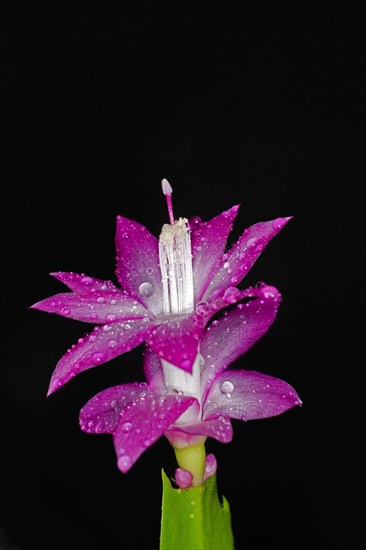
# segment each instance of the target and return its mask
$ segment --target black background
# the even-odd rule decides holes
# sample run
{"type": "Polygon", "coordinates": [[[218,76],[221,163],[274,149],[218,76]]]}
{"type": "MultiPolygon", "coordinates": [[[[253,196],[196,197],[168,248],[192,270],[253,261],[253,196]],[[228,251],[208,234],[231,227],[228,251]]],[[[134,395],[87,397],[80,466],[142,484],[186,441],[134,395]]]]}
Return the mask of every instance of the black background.
{"type": "Polygon", "coordinates": [[[125,3],[67,7],[53,2],[52,7],[1,3],[1,80],[0,84],[2,285],[3,321],[1,356],[0,546],[2,550],[141,548],[158,549],[161,493],[160,468],[172,475],[175,464],[169,443],[162,439],[149,449],[126,476],[117,470],[111,436],[89,436],[78,429],[78,411],[98,391],[121,382],[142,379],[141,348],[79,376],[47,400],[45,396],[52,370],[67,348],[89,329],[88,325],[28,309],[32,303],[63,290],[63,285],[47,275],[54,270],[73,271],[114,281],[114,232],[117,213],[141,222],[157,235],[168,216],[159,183],[164,176],[173,184],[176,216],[201,215],[205,220],[239,202],[241,207],[230,242],[252,223],[289,215],[295,217],[264,252],[241,286],[263,280],[278,287],[284,298],[277,320],[265,337],[235,364],[283,378],[294,386],[305,404],[276,418],[249,423],[234,422],[234,439],[228,446],[209,441],[206,448],[217,455],[219,487],[231,504],[237,549],[361,549],[364,514],[364,481],[361,443],[364,438],[362,342],[364,335],[364,150],[363,22],[350,3],[323,2],[293,7],[292,3],[209,3],[194,7],[171,3],[125,3]]]}

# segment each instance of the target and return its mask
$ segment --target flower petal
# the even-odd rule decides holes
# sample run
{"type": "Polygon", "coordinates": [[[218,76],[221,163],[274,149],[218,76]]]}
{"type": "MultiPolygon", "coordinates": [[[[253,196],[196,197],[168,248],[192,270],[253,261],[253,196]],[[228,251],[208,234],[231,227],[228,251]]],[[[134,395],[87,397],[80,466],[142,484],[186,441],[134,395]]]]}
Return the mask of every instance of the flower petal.
{"type": "Polygon", "coordinates": [[[162,393],[166,390],[164,378],[164,374],[160,357],[147,346],[144,352],[144,359],[143,366],[146,379],[153,391],[158,393],[162,393]]]}
{"type": "Polygon", "coordinates": [[[248,272],[272,238],[280,231],[291,218],[291,216],[270,221],[257,223],[246,229],[235,245],[222,258],[221,266],[220,267],[207,288],[201,300],[208,301],[214,293],[218,295],[223,292],[229,287],[238,284],[248,272]]]}
{"type": "Polygon", "coordinates": [[[77,344],[71,347],[59,361],[52,375],[48,393],[49,395],[61,387],[77,374],[84,371],[106,362],[132,349],[142,343],[153,326],[152,322],[146,322],[139,320],[126,323],[119,322],[101,326],[97,326],[90,334],[85,337],[80,339],[77,344]]]}
{"type": "Polygon", "coordinates": [[[102,391],[89,400],[80,411],[79,420],[81,429],[86,432],[95,434],[102,433],[113,433],[118,424],[120,413],[128,404],[133,402],[141,393],[146,392],[146,383],[137,383],[118,385],[102,391]]]}
{"type": "Polygon", "coordinates": [[[195,400],[194,398],[174,395],[159,396],[147,391],[145,395],[140,394],[140,397],[133,401],[133,405],[125,407],[120,415],[119,422],[114,435],[114,443],[117,456],[119,469],[123,472],[127,472],[145,450],[161,437],[173,422],[178,419],[195,400]]]}
{"type": "Polygon", "coordinates": [[[301,400],[292,386],[284,381],[255,371],[237,370],[226,370],[217,377],[208,394],[204,409],[208,419],[223,415],[242,420],[252,420],[276,416],[297,405],[302,405],[301,400]]]}
{"type": "Polygon", "coordinates": [[[102,324],[117,321],[139,319],[149,316],[149,311],[141,304],[127,294],[120,291],[112,292],[95,290],[91,292],[83,294],[72,292],[63,293],[52,296],[33,305],[32,308],[61,315],[70,318],[86,322],[90,322],[96,324],[102,324]]]}
{"type": "Polygon", "coordinates": [[[73,291],[76,292],[86,293],[92,291],[101,291],[116,292],[120,290],[109,280],[105,281],[91,277],[87,276],[84,274],[78,274],[71,272],[56,272],[50,273],[50,275],[57,279],[67,286],[73,291]]]}
{"type": "MultiPolygon", "coordinates": [[[[215,320],[205,329],[199,351],[205,360],[201,375],[201,386],[206,392],[216,375],[223,370],[231,363],[248,350],[266,333],[274,320],[281,300],[281,296],[275,287],[265,285],[257,289],[250,289],[251,291],[256,290],[258,297],[245,303],[239,303],[235,308],[225,313],[219,320],[215,320]]],[[[244,295],[248,291],[242,291],[244,295]]]]}
{"type": "Polygon", "coordinates": [[[165,435],[167,436],[170,442],[176,442],[185,440],[189,441],[191,436],[205,436],[213,438],[223,443],[227,443],[232,440],[233,434],[232,426],[229,418],[222,415],[220,417],[207,420],[189,425],[184,425],[171,428],[165,435]],[[189,434],[188,439],[185,434],[189,434]]]}
{"type": "Polygon", "coordinates": [[[193,364],[197,355],[199,342],[203,329],[203,322],[201,318],[191,315],[184,315],[166,316],[159,319],[160,323],[154,329],[149,336],[147,342],[153,350],[157,353],[159,357],[184,370],[191,373],[193,364]]]}
{"type": "Polygon", "coordinates": [[[207,222],[202,222],[197,229],[194,228],[196,224],[192,224],[192,233],[191,237],[192,249],[192,258],[195,292],[195,303],[199,302],[207,286],[212,279],[220,263],[221,257],[225,250],[227,240],[239,208],[239,204],[213,218],[207,222]]]}
{"type": "Polygon", "coordinates": [[[145,304],[155,315],[161,313],[163,308],[161,274],[159,260],[158,239],[154,236],[142,225],[132,220],[120,216],[117,218],[116,243],[117,256],[116,259],[117,264],[116,275],[122,287],[145,304]]]}

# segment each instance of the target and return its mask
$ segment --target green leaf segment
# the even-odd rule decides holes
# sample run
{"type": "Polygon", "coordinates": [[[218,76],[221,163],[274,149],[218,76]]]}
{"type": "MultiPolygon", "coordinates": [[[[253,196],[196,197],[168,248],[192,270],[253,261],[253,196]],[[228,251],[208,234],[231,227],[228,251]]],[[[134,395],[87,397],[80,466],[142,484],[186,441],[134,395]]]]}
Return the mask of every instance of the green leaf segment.
{"type": "Polygon", "coordinates": [[[217,490],[216,474],[206,480],[204,484],[185,489],[173,488],[169,479],[162,470],[163,491],[160,542],[160,550],[234,550],[234,542],[231,524],[231,517],[229,504],[226,498],[222,496],[222,503],[220,502],[217,490]]]}

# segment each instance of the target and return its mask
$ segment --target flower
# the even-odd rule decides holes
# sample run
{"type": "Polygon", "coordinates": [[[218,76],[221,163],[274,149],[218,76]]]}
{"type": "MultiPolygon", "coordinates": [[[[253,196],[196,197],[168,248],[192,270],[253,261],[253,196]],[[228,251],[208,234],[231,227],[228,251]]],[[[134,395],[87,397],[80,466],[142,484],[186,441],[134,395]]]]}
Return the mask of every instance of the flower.
{"type": "Polygon", "coordinates": [[[246,292],[235,287],[242,280],[271,239],[282,229],[290,217],[257,223],[246,229],[234,246],[226,253],[226,243],[239,208],[238,204],[204,223],[198,216],[188,220],[181,219],[174,223],[171,204],[171,186],[163,179],[163,189],[167,197],[171,225],[165,225],[159,240],[138,222],[118,216],[116,235],[117,262],[116,275],[121,288],[116,287],[111,281],[104,281],[81,274],[61,272],[50,274],[63,283],[72,291],[53,295],[30,307],[97,325],[92,332],[78,340],[58,362],[51,378],[48,395],[61,387],[77,374],[109,361],[146,341],[150,347],[162,360],[191,374],[199,349],[199,343],[206,325],[217,311],[246,297],[246,292]]]}
{"type": "Polygon", "coordinates": [[[248,289],[246,299],[224,313],[220,319],[214,320],[204,329],[200,342],[200,350],[191,375],[185,373],[191,385],[186,384],[187,392],[173,390],[169,386],[162,362],[158,355],[147,347],[144,358],[144,370],[147,382],[124,384],[109,388],[95,395],[80,411],[80,425],[82,430],[89,433],[109,433],[113,435],[119,470],[126,473],[145,450],[162,436],[166,436],[175,449],[181,469],[177,470],[178,476],[187,486],[190,482],[185,480],[184,463],[182,456],[186,450],[199,449],[208,436],[224,443],[230,442],[233,436],[231,419],[252,420],[276,416],[301,403],[299,397],[293,387],[280,379],[251,370],[227,369],[229,365],[248,350],[268,330],[275,318],[281,298],[279,292],[273,287],[262,284],[261,288],[248,289]]]}

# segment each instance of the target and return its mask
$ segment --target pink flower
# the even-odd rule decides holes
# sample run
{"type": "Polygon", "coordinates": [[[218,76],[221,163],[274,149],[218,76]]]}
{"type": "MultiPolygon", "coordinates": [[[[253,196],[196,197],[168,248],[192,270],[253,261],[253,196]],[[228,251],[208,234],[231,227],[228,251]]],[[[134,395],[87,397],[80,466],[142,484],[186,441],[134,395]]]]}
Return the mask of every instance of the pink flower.
{"type": "MultiPolygon", "coordinates": [[[[234,246],[225,254],[226,243],[239,207],[235,206],[204,223],[197,216],[189,221],[189,230],[185,219],[170,226],[164,226],[160,241],[138,222],[118,216],[116,234],[117,264],[116,275],[121,288],[116,287],[111,281],[104,281],[81,274],[59,272],[50,274],[67,286],[72,292],[59,293],[34,304],[33,308],[97,325],[92,332],[73,345],[59,361],[51,378],[48,395],[61,387],[77,374],[111,360],[139,345],[145,341],[161,359],[191,374],[206,324],[217,311],[250,296],[250,292],[263,294],[271,291],[262,289],[242,291],[235,287],[247,273],[271,239],[280,231],[290,218],[279,218],[273,221],[257,223],[246,229],[234,246]],[[173,262],[178,272],[171,277],[170,253],[175,254],[183,254],[185,263],[175,258],[173,262]],[[178,269],[183,269],[192,297],[183,289],[178,288],[181,275],[178,269]],[[176,296],[185,296],[183,305],[177,302],[171,282],[177,285],[176,296]],[[181,251],[177,244],[184,246],[189,245],[189,249],[181,251]],[[190,266],[185,261],[189,256],[190,266]]],[[[187,406],[188,400],[178,400],[174,412],[187,406]]],[[[178,398],[167,396],[164,409],[169,402],[178,398]]],[[[174,222],[170,203],[170,220],[174,222]]],[[[165,192],[170,201],[171,186],[169,191],[165,192]]]]}
{"type": "MultiPolygon", "coordinates": [[[[194,365],[192,374],[176,372],[168,375],[159,356],[147,347],[144,359],[144,371],[148,382],[124,384],[109,388],[96,395],[80,411],[80,428],[89,433],[112,433],[119,469],[123,472],[127,472],[143,452],[164,434],[178,452],[188,447],[202,445],[208,436],[224,443],[231,441],[233,435],[231,419],[252,420],[276,416],[301,403],[296,391],[287,383],[279,379],[255,371],[227,369],[228,365],[244,353],[268,330],[275,318],[280,301],[280,295],[276,289],[263,284],[260,288],[248,289],[244,300],[222,315],[221,319],[212,321],[201,333],[199,353],[194,365]],[[183,393],[172,386],[186,385],[187,391],[183,393]],[[181,376],[187,376],[183,382],[181,376]]],[[[183,486],[190,486],[191,479],[185,479],[190,473],[178,468],[177,477],[183,486]]]]}

